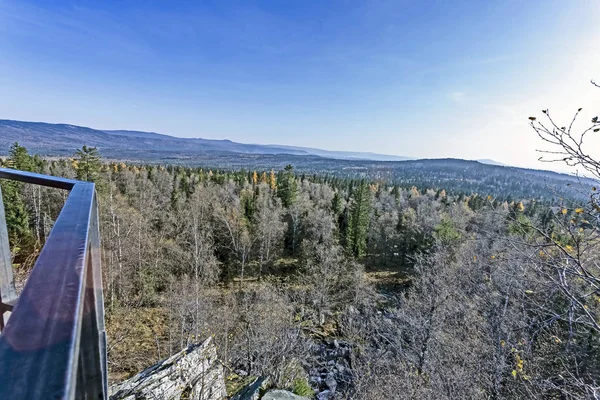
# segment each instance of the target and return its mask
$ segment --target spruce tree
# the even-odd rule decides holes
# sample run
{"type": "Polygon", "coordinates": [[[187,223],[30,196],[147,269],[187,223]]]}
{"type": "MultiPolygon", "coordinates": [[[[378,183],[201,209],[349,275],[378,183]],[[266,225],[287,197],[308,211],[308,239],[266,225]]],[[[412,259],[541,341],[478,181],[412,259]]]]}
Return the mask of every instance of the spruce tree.
{"type": "Polygon", "coordinates": [[[23,171],[33,172],[35,164],[32,156],[30,156],[26,148],[18,144],[16,141],[11,147],[9,153],[8,165],[12,168],[23,171]]]}
{"type": "Polygon", "coordinates": [[[366,255],[368,231],[372,196],[371,190],[365,181],[362,181],[361,184],[354,189],[352,201],[350,207],[350,218],[346,242],[348,249],[355,257],[360,258],[366,255]]]}
{"type": "Polygon", "coordinates": [[[296,199],[298,190],[297,186],[297,182],[294,174],[292,165],[287,165],[284,170],[281,181],[278,186],[278,195],[281,199],[284,207],[288,208],[293,205],[296,199]]]}
{"type": "Polygon", "coordinates": [[[391,192],[392,195],[396,201],[397,202],[399,200],[400,196],[400,191],[398,186],[396,185],[394,185],[391,192]]]}
{"type": "Polygon", "coordinates": [[[78,180],[82,180],[90,182],[97,182],[98,180],[101,168],[101,161],[100,156],[96,147],[89,147],[85,145],[81,149],[76,151],[74,164],[76,171],[76,176],[78,180]]]}
{"type": "Polygon", "coordinates": [[[331,209],[334,216],[338,217],[339,215],[342,211],[342,200],[339,194],[340,193],[336,191],[332,199],[331,209]]]}
{"type": "MultiPolygon", "coordinates": [[[[11,246],[22,245],[30,239],[33,235],[30,228],[29,214],[21,193],[22,189],[22,183],[8,180],[0,180],[6,220],[11,246]]],[[[26,148],[15,142],[11,147],[7,163],[10,168],[31,172],[34,168],[33,159],[28,153],[26,148]]]]}

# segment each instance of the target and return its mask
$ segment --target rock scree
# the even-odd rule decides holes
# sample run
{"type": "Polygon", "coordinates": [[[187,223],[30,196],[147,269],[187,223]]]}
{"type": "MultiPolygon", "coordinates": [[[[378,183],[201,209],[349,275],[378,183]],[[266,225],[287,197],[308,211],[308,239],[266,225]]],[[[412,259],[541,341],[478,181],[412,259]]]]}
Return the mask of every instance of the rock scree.
{"type": "Polygon", "coordinates": [[[168,358],[157,363],[131,378],[109,388],[109,400],[159,399],[164,400],[178,400],[182,398],[201,400],[221,400],[227,398],[224,378],[223,367],[218,361],[216,348],[209,337],[207,340],[200,344],[194,344],[168,358]]]}

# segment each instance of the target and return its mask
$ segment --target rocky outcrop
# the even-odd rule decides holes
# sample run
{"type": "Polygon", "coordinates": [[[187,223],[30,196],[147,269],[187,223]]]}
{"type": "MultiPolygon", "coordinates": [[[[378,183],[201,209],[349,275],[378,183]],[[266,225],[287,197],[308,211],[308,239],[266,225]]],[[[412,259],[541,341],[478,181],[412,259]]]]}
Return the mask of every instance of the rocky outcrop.
{"type": "Polygon", "coordinates": [[[291,392],[283,390],[272,390],[265,394],[262,398],[262,400],[309,400],[308,398],[299,396],[291,392]]]}
{"type": "Polygon", "coordinates": [[[336,394],[347,390],[352,381],[351,358],[351,345],[346,342],[335,340],[331,340],[315,346],[314,351],[317,361],[317,366],[310,369],[309,376],[309,381],[312,387],[318,392],[316,398],[319,400],[330,400],[336,398],[336,394]]]}
{"type": "Polygon", "coordinates": [[[232,396],[230,400],[258,400],[260,396],[260,391],[261,389],[267,381],[267,378],[261,377],[252,382],[241,389],[233,396],[232,396]]]}
{"type": "Polygon", "coordinates": [[[222,365],[218,362],[216,349],[209,338],[203,343],[193,345],[145,370],[139,374],[119,384],[112,386],[109,390],[110,400],[158,399],[165,400],[178,400],[182,398],[200,400],[220,400],[225,399],[227,395],[225,385],[222,365]]]}

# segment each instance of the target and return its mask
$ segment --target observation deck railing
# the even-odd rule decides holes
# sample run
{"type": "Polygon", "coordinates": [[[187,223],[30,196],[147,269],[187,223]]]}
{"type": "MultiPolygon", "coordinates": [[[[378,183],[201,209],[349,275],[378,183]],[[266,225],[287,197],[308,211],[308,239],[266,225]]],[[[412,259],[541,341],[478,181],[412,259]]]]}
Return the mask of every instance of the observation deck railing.
{"type": "Polygon", "coordinates": [[[22,291],[18,298],[15,288],[5,211],[0,192],[0,399],[107,399],[107,369],[98,213],[94,184],[32,173],[0,168],[0,178],[61,189],[70,190],[69,195],[22,291]]]}

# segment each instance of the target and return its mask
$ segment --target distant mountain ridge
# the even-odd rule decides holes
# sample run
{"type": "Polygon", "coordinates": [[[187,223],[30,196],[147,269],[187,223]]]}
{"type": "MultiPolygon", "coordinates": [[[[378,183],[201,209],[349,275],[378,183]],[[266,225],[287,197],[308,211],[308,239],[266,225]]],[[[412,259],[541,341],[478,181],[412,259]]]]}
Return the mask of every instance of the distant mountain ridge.
{"type": "Polygon", "coordinates": [[[480,193],[488,195],[513,198],[535,198],[548,200],[563,197],[586,199],[585,191],[574,189],[582,184],[598,186],[596,181],[554,172],[505,166],[492,160],[432,159],[410,159],[406,157],[360,152],[331,151],[312,148],[280,145],[266,145],[237,143],[229,140],[216,140],[197,138],[179,138],[152,132],[117,130],[99,130],[74,125],[0,120],[0,155],[6,155],[14,142],[18,142],[34,154],[59,157],[72,156],[77,149],[84,145],[98,147],[103,157],[107,159],[140,163],[180,165],[222,169],[238,169],[264,171],[282,169],[291,163],[299,174],[318,174],[347,178],[380,180],[405,187],[432,188],[443,188],[455,193],[480,193]]]}
{"type": "Polygon", "coordinates": [[[505,164],[501,163],[494,160],[488,159],[479,159],[475,161],[477,161],[483,164],[493,165],[498,166],[508,166],[505,164]]]}
{"type": "MultiPolygon", "coordinates": [[[[10,145],[16,141],[38,154],[51,156],[60,155],[70,155],[78,148],[85,144],[98,147],[106,156],[110,156],[113,152],[123,152],[137,150],[170,152],[174,151],[205,153],[210,152],[225,153],[229,152],[244,154],[272,154],[309,155],[335,159],[350,160],[393,161],[416,160],[410,157],[367,152],[333,151],[307,147],[283,145],[267,145],[238,143],[227,139],[221,140],[197,138],[181,138],[154,132],[126,130],[101,130],[69,124],[54,124],[42,122],[31,122],[11,120],[0,120],[0,154],[6,154],[10,145]]],[[[505,165],[491,160],[475,160],[485,164],[496,165],[505,165]]]]}
{"type": "Polygon", "coordinates": [[[313,148],[279,145],[267,145],[239,143],[228,140],[220,140],[197,138],[181,138],[153,132],[148,132],[124,130],[98,130],[87,127],[67,124],[53,124],[41,122],[30,122],[10,120],[0,120],[0,151],[5,153],[9,145],[16,141],[29,148],[36,153],[46,155],[64,155],[71,154],[84,144],[97,147],[106,155],[116,151],[135,150],[196,152],[200,154],[211,152],[228,152],[246,154],[275,154],[310,155],[338,159],[354,159],[388,161],[398,161],[411,159],[406,157],[363,152],[331,151],[313,148]]]}

